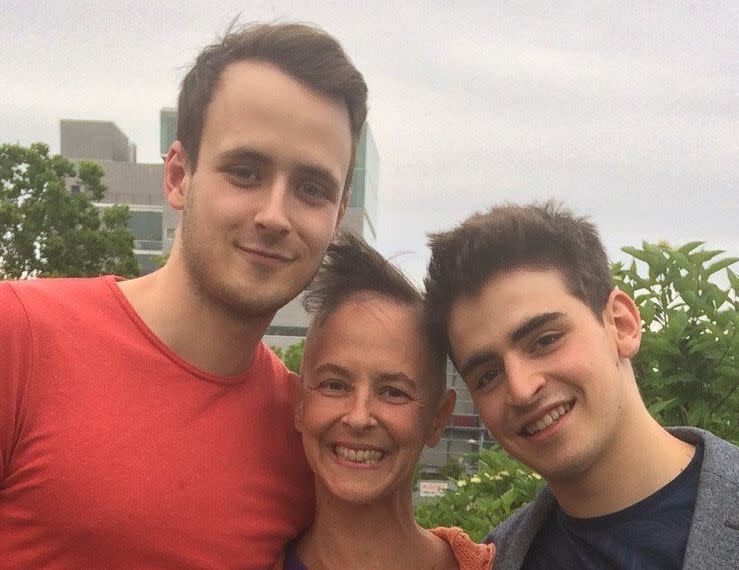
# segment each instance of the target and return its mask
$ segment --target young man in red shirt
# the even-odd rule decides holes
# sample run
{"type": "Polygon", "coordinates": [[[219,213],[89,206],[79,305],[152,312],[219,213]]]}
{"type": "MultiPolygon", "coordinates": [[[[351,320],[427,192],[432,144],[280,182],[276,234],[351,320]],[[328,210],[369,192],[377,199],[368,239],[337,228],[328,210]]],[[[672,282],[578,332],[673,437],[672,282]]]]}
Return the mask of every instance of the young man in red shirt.
{"type": "Polygon", "coordinates": [[[312,484],[292,422],[287,370],[260,339],[275,313],[309,283],[346,209],[356,144],[366,116],[366,84],[335,39],[314,27],[291,25],[251,25],[204,49],[182,83],[178,106],[178,132],[166,158],[164,188],[169,203],[183,213],[174,246],[164,268],[129,282],[109,277],[0,283],[0,551],[4,567],[30,568],[155,567],[269,568],[285,544],[308,524],[313,510],[312,484]]]}

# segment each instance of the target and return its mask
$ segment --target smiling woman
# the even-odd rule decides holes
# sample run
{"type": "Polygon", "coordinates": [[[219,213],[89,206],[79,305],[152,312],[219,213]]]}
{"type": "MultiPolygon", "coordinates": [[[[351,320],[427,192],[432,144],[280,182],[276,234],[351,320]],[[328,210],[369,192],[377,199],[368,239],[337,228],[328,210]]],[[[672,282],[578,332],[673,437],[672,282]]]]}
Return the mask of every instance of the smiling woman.
{"type": "Polygon", "coordinates": [[[427,568],[481,570],[492,566],[493,546],[474,544],[461,529],[422,529],[413,518],[411,494],[414,467],[424,446],[437,444],[454,404],[455,394],[445,387],[444,358],[432,350],[422,320],[421,298],[417,290],[381,256],[357,238],[347,236],[329,248],[327,260],[305,304],[315,313],[306,343],[301,380],[297,388],[296,419],[308,461],[316,478],[316,515],[312,527],[288,548],[275,569],[304,570],[308,568],[427,568]]]}

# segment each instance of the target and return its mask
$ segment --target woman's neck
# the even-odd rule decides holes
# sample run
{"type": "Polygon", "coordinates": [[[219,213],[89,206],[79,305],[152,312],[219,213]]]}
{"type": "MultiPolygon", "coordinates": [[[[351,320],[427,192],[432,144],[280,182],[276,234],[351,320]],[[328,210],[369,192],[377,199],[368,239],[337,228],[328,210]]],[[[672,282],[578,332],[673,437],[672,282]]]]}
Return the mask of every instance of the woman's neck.
{"type": "Polygon", "coordinates": [[[356,569],[431,568],[449,568],[450,549],[443,541],[418,525],[414,519],[410,497],[394,497],[376,501],[370,504],[359,504],[343,501],[317,490],[317,505],[315,518],[312,526],[300,540],[297,549],[299,557],[310,570],[356,569]]]}

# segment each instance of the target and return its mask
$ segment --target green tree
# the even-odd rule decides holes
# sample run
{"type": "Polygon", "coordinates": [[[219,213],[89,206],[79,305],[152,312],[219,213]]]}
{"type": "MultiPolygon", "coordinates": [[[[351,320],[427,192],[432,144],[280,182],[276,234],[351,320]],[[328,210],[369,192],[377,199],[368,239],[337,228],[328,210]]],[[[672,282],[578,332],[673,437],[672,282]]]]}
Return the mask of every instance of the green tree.
{"type": "Polygon", "coordinates": [[[291,345],[284,349],[277,347],[271,347],[275,353],[284,363],[288,369],[296,373],[300,373],[300,369],[305,345],[305,341],[304,339],[292,345],[291,345]]]}
{"type": "Polygon", "coordinates": [[[28,147],[6,144],[0,145],[0,279],[21,279],[33,277],[92,276],[103,274],[115,274],[129,277],[138,275],[139,271],[133,252],[133,237],[127,227],[129,216],[128,207],[116,205],[99,212],[92,202],[101,200],[106,189],[102,182],[103,171],[99,164],[87,161],[80,162],[77,166],[60,155],[49,155],[48,145],[35,143],[28,147]],[[65,182],[79,187],[80,192],[72,194],[66,190],[65,182]]]}
{"type": "Polygon", "coordinates": [[[635,259],[627,266],[619,262],[614,265],[614,275],[618,286],[634,298],[640,310],[643,323],[643,335],[641,348],[633,363],[642,394],[651,413],[664,425],[687,425],[705,428],[719,436],[735,442],[739,441],[739,320],[737,298],[739,280],[731,268],[739,258],[722,256],[723,251],[703,249],[703,242],[696,241],[677,247],[661,241],[657,244],[643,243],[641,248],[627,247],[622,249],[635,259]],[[726,278],[724,286],[720,285],[722,273],[726,278]]]}

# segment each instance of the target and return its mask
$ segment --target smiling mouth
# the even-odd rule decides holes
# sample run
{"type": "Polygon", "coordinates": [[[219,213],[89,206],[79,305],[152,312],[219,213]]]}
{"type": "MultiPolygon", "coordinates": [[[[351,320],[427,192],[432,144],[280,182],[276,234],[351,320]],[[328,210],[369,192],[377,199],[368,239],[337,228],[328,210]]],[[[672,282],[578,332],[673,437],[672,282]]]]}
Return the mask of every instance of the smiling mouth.
{"type": "Polygon", "coordinates": [[[339,445],[334,445],[332,448],[334,453],[340,458],[350,462],[364,464],[375,464],[377,463],[387,456],[387,452],[381,450],[367,449],[358,450],[339,445]]]}
{"type": "Polygon", "coordinates": [[[575,402],[573,401],[562,404],[551,410],[538,420],[527,425],[520,431],[521,435],[528,436],[532,436],[557,423],[573,409],[575,402]]]}
{"type": "Polygon", "coordinates": [[[240,250],[246,253],[259,256],[264,258],[282,262],[287,262],[294,261],[292,257],[279,252],[275,252],[261,249],[248,247],[237,245],[240,250]]]}

